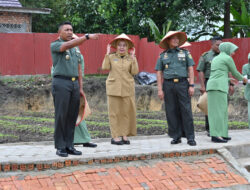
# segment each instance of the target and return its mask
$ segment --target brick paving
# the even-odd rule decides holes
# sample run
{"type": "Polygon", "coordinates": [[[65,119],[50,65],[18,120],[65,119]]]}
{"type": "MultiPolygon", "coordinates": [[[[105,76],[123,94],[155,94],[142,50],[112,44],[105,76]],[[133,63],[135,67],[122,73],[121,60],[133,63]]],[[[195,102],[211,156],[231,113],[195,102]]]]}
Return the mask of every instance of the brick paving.
{"type": "Polygon", "coordinates": [[[161,136],[139,137],[130,138],[131,145],[116,146],[110,144],[110,139],[93,140],[98,144],[98,148],[85,148],[77,145],[77,149],[83,151],[83,156],[70,156],[66,158],[62,158],[55,155],[55,150],[53,146],[53,142],[33,143],[4,144],[0,145],[0,190],[37,190],[35,189],[48,190],[52,189],[59,190],[69,189],[108,190],[152,190],[156,189],[163,190],[174,189],[179,190],[206,189],[236,187],[235,185],[243,185],[246,189],[250,189],[250,180],[249,175],[236,168],[233,160],[230,161],[221,155],[221,150],[230,147],[235,147],[238,152],[245,151],[240,147],[249,145],[250,130],[236,130],[228,132],[233,139],[227,143],[212,143],[208,137],[203,133],[197,134],[196,138],[198,145],[194,147],[189,146],[183,138],[182,144],[174,145],[170,144],[171,139],[165,135],[161,136]],[[136,165],[137,162],[141,164],[136,165]]]}
{"type": "Polygon", "coordinates": [[[211,154],[209,157],[193,161],[161,161],[152,165],[144,166],[135,166],[121,167],[121,166],[106,168],[89,169],[81,171],[76,171],[68,173],[56,173],[50,176],[48,175],[30,176],[28,175],[24,177],[16,176],[5,178],[0,178],[0,190],[36,190],[40,189],[51,190],[150,190],[186,190],[212,188],[224,187],[228,187],[241,184],[248,184],[247,180],[238,174],[229,167],[224,160],[219,157],[211,154]]]}

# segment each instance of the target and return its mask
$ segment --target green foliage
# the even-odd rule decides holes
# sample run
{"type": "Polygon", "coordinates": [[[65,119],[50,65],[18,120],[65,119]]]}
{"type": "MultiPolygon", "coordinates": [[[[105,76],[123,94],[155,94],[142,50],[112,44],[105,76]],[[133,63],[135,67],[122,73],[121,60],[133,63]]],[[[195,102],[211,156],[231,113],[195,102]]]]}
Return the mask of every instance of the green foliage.
{"type": "Polygon", "coordinates": [[[22,7],[37,8],[48,8],[52,9],[50,14],[49,15],[35,14],[32,15],[32,32],[36,32],[57,33],[58,29],[58,25],[62,22],[69,19],[65,16],[66,4],[66,0],[20,0],[20,3],[24,6],[22,7]]]}
{"type": "Polygon", "coordinates": [[[50,118],[44,118],[40,117],[42,118],[36,117],[24,117],[8,116],[0,116],[0,118],[5,119],[12,120],[21,121],[25,121],[25,120],[29,121],[44,122],[54,122],[54,119],[50,118]]]}
{"type": "Polygon", "coordinates": [[[16,138],[17,140],[18,137],[14,135],[10,134],[4,134],[0,133],[0,138],[7,137],[16,138]]]}
{"type": "Polygon", "coordinates": [[[231,22],[232,31],[232,35],[234,36],[238,36],[236,35],[240,34],[240,37],[250,37],[250,15],[247,10],[246,4],[245,4],[244,0],[241,0],[240,3],[240,5],[236,3],[233,3],[230,8],[230,11],[233,16],[234,20],[235,21],[231,22]]]}
{"type": "MultiPolygon", "coordinates": [[[[20,1],[24,7],[41,8],[48,8],[52,9],[51,14],[47,15],[33,14],[33,32],[57,32],[57,25],[63,21],[68,20],[72,22],[75,33],[95,33],[118,34],[124,33],[138,35],[141,37],[147,37],[149,41],[154,40],[158,42],[161,37],[166,34],[169,29],[171,18],[171,29],[184,31],[191,36],[189,40],[194,41],[205,35],[214,35],[224,28],[217,25],[217,23],[222,21],[222,15],[224,11],[224,5],[227,0],[192,0],[188,1],[184,0],[173,0],[169,1],[153,0],[118,0],[114,1],[106,0],[93,0],[89,1],[75,0],[20,0],[20,1]]],[[[241,35],[249,32],[249,25],[243,24],[249,21],[248,13],[249,3],[245,6],[241,3],[244,0],[231,0],[235,8],[232,12],[235,19],[235,23],[232,23],[233,31],[235,34],[240,31],[241,35]],[[238,17],[236,12],[239,12],[238,17]]]]}
{"type": "Polygon", "coordinates": [[[53,130],[55,129],[44,126],[38,126],[28,125],[20,124],[14,121],[12,121],[0,120],[0,126],[3,128],[15,130],[20,131],[26,131],[43,133],[51,133],[51,134],[55,131],[53,130]]]}
{"type": "Polygon", "coordinates": [[[148,21],[151,31],[151,32],[154,37],[154,40],[158,45],[161,40],[166,34],[169,31],[172,21],[168,21],[168,22],[163,24],[162,29],[163,27],[163,31],[161,32],[160,33],[159,29],[155,23],[150,17],[148,20],[148,21]]]}

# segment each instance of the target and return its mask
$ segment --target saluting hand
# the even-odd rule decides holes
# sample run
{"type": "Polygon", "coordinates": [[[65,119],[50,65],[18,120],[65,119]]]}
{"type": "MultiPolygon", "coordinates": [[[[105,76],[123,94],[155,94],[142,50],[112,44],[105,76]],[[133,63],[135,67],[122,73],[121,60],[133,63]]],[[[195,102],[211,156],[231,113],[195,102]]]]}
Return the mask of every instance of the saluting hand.
{"type": "Polygon", "coordinates": [[[105,54],[109,55],[110,53],[111,45],[109,43],[107,46],[107,53],[105,54]]]}
{"type": "Polygon", "coordinates": [[[135,57],[135,51],[136,51],[134,47],[133,49],[130,53],[132,57],[135,57]]]}

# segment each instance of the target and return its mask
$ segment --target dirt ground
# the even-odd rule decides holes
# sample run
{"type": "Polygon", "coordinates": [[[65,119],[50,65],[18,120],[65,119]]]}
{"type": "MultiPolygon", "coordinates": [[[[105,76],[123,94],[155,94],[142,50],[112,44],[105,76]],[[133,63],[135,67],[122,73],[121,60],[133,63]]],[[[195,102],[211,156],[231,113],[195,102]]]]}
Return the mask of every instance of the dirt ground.
{"type": "MultiPolygon", "coordinates": [[[[0,143],[24,142],[39,141],[49,141],[53,140],[54,124],[54,114],[53,105],[51,101],[51,76],[42,76],[40,77],[30,77],[25,79],[5,78],[0,80],[0,143]]],[[[86,119],[87,125],[92,138],[109,138],[110,134],[108,116],[106,105],[105,84],[105,77],[85,77],[84,82],[84,90],[90,101],[89,102],[93,112],[91,116],[86,119]]],[[[137,103],[137,129],[138,135],[161,135],[167,133],[167,125],[165,113],[162,109],[155,111],[149,110],[150,106],[147,102],[150,97],[148,94],[152,94],[149,87],[145,86],[140,88],[137,103]]],[[[241,129],[248,128],[247,119],[244,117],[239,117],[229,116],[229,129],[241,129]]],[[[194,113],[194,119],[195,131],[205,131],[203,113],[194,113]]]]}

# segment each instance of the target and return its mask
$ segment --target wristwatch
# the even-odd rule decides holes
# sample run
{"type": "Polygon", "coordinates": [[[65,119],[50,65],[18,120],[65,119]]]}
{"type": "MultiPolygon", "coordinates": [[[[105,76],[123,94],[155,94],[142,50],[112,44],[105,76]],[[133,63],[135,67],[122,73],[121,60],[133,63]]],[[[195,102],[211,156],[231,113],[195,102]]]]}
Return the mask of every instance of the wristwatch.
{"type": "Polygon", "coordinates": [[[86,39],[89,40],[89,34],[87,34],[89,33],[85,34],[86,39]]]}
{"type": "Polygon", "coordinates": [[[189,84],[189,87],[194,87],[194,84],[189,84]]]}

